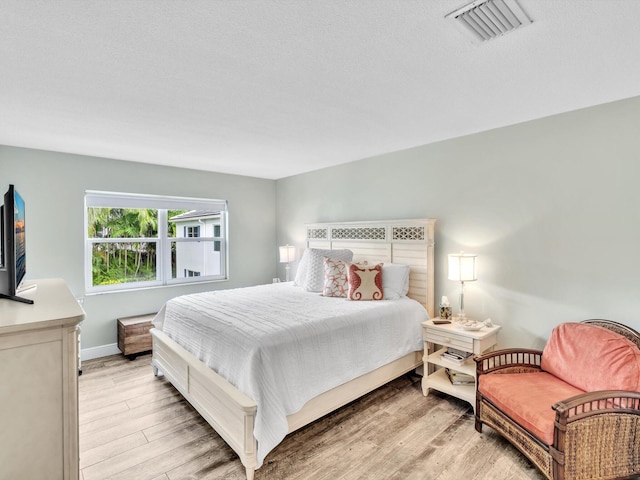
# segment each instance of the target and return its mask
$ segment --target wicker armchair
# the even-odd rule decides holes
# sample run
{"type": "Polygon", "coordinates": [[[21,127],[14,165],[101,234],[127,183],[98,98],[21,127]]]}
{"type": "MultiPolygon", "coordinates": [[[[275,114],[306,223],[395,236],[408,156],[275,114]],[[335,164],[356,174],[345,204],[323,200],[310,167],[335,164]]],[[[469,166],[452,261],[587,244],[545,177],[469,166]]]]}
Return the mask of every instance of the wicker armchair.
{"type": "MultiPolygon", "coordinates": [[[[480,433],[484,423],[502,435],[524,454],[548,479],[562,480],[613,479],[639,478],[640,474],[640,391],[611,390],[586,392],[558,402],[549,407],[555,411],[555,419],[552,444],[547,444],[504,412],[477,389],[475,429],[480,433]]],[[[487,353],[476,358],[478,386],[483,375],[514,373],[541,372],[542,351],[523,349],[511,349],[487,353]]],[[[621,334],[640,347],[640,333],[624,325],[606,320],[587,320],[581,323],[594,324],[621,334]]]]}

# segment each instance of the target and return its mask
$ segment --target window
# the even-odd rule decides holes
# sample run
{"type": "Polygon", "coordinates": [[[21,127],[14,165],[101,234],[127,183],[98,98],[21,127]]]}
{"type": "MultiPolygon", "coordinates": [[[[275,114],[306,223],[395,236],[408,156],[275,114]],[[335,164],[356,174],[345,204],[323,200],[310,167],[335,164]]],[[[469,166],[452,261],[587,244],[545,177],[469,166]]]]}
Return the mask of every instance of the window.
{"type": "Polygon", "coordinates": [[[185,226],[183,232],[184,230],[184,237],[195,238],[200,237],[200,226],[185,226]]]}
{"type": "Polygon", "coordinates": [[[85,279],[87,293],[92,293],[195,282],[227,279],[227,203],[223,200],[214,200],[88,191],[85,195],[85,279]]]}
{"type": "MultiPolygon", "coordinates": [[[[220,252],[221,250],[221,241],[219,240],[214,240],[214,251],[216,252],[220,252]]],[[[214,225],[214,237],[219,238],[221,235],[220,225],[214,225]]]]}

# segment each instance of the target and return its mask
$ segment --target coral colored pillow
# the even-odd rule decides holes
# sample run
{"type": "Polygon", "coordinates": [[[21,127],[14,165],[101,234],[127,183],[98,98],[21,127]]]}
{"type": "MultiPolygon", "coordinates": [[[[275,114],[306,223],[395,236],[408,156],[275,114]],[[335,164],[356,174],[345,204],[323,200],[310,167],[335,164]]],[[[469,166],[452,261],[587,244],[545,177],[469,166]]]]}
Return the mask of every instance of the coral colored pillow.
{"type": "Polygon", "coordinates": [[[579,323],[564,323],[553,329],[551,336],[544,349],[541,364],[542,369],[552,374],[577,388],[587,391],[610,390],[626,390],[640,392],[640,351],[634,343],[621,335],[599,326],[579,323]]]}
{"type": "Polygon", "coordinates": [[[349,300],[384,300],[382,276],[382,263],[376,265],[350,264],[348,276],[349,284],[349,292],[348,296],[349,300]]]}
{"type": "Polygon", "coordinates": [[[334,297],[347,297],[349,287],[348,282],[348,264],[342,260],[325,257],[324,262],[324,270],[325,278],[322,292],[323,296],[334,297]]]}

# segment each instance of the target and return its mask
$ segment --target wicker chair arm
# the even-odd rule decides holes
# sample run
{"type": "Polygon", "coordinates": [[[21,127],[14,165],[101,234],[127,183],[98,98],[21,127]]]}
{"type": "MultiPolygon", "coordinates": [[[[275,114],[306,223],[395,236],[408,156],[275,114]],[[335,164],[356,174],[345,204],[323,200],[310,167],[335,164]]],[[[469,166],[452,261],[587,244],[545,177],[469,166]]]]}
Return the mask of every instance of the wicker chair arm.
{"type": "Polygon", "coordinates": [[[574,421],[591,416],[604,413],[630,413],[640,416],[640,392],[636,392],[623,390],[607,390],[583,393],[557,403],[552,407],[556,412],[556,419],[566,418],[568,422],[574,421]]]}
{"type": "Polygon", "coordinates": [[[513,373],[536,372],[541,371],[540,364],[542,356],[542,351],[527,349],[516,348],[512,349],[504,349],[486,353],[476,357],[475,356],[477,375],[496,372],[497,373],[513,373]]]}
{"type": "Polygon", "coordinates": [[[640,447],[637,440],[640,435],[640,392],[609,390],[584,393],[557,403],[552,407],[556,412],[556,418],[554,432],[554,443],[550,448],[550,453],[554,460],[554,471],[560,473],[562,478],[637,478],[640,474],[640,447]]]}

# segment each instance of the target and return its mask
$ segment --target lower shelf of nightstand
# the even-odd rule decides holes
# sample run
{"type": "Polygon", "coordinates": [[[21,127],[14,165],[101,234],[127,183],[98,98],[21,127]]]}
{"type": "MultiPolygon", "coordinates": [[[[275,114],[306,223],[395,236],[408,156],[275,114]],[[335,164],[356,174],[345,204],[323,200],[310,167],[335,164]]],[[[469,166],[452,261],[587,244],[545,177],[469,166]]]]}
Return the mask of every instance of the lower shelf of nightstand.
{"type": "MultiPolygon", "coordinates": [[[[423,377],[422,384],[423,393],[426,397],[430,387],[441,392],[446,393],[455,397],[469,402],[475,410],[476,389],[476,385],[453,385],[449,379],[444,368],[442,368],[427,376],[423,377]]],[[[448,367],[451,368],[455,370],[455,367],[448,367]]]]}

